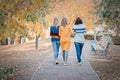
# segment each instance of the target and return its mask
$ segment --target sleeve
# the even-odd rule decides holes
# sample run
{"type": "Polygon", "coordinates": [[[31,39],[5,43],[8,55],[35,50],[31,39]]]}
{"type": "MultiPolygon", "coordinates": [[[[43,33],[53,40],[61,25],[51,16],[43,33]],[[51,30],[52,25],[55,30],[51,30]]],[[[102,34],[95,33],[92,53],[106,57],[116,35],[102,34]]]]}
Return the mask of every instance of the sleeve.
{"type": "Polygon", "coordinates": [[[71,27],[70,26],[70,31],[73,36],[75,33],[71,27]]]}
{"type": "Polygon", "coordinates": [[[85,35],[87,31],[86,30],[86,26],[85,28],[84,33],[85,35]]]}
{"type": "Polygon", "coordinates": [[[59,27],[59,36],[61,36],[61,27],[59,27]]]}
{"type": "Polygon", "coordinates": [[[74,26],[73,25],[72,31],[73,30],[75,34],[77,30],[76,30],[74,26]]]}

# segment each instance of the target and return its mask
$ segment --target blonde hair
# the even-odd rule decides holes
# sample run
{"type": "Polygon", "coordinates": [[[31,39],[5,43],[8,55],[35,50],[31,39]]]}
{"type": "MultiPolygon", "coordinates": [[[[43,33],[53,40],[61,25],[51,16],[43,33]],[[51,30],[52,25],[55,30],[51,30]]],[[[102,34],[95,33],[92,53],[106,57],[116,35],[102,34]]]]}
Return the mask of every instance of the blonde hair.
{"type": "Polygon", "coordinates": [[[59,19],[55,17],[53,22],[53,26],[59,26],[59,19]]]}
{"type": "Polygon", "coordinates": [[[68,24],[68,22],[67,18],[63,18],[61,22],[61,26],[65,26],[64,27],[68,24]]]}

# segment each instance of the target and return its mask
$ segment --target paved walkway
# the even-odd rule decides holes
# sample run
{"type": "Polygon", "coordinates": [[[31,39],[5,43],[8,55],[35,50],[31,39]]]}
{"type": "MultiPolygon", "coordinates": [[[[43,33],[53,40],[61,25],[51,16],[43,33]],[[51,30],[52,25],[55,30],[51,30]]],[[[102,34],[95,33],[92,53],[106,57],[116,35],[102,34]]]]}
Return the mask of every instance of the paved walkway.
{"type": "Polygon", "coordinates": [[[35,73],[34,74],[31,80],[99,80],[98,76],[94,70],[92,68],[86,58],[86,54],[88,53],[88,43],[86,43],[83,49],[83,53],[86,53],[82,56],[83,64],[81,66],[76,63],[76,59],[75,48],[73,44],[72,44],[71,48],[69,52],[68,62],[68,66],[64,66],[63,63],[61,52],[60,53],[59,60],[59,64],[57,65],[56,66],[53,60],[53,56],[51,52],[51,56],[50,56],[44,60],[42,64],[40,65],[39,66],[35,73]]]}

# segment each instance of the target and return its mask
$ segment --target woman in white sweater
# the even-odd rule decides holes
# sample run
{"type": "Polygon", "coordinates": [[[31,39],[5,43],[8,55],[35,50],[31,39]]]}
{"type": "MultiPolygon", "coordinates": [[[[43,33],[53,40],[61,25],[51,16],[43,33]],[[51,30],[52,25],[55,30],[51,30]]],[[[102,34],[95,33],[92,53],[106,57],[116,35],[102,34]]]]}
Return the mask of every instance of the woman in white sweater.
{"type": "Polygon", "coordinates": [[[76,50],[77,58],[78,64],[82,65],[81,64],[82,62],[81,59],[82,49],[84,45],[85,38],[84,37],[85,32],[86,34],[86,29],[85,25],[82,24],[82,20],[78,17],[75,22],[75,25],[73,27],[74,33],[75,31],[74,42],[76,50]]]}

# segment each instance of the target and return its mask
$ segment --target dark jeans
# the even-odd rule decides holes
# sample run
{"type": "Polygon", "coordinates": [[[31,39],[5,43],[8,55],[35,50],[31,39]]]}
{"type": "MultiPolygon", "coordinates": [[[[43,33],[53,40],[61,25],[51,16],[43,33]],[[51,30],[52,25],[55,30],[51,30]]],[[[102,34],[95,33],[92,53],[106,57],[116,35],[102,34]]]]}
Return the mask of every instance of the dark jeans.
{"type": "Polygon", "coordinates": [[[76,50],[77,58],[78,62],[81,62],[81,59],[82,49],[84,45],[84,43],[82,43],[74,42],[76,50]]]}

